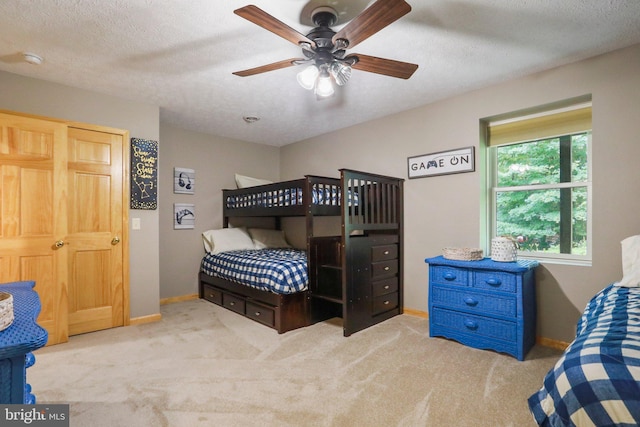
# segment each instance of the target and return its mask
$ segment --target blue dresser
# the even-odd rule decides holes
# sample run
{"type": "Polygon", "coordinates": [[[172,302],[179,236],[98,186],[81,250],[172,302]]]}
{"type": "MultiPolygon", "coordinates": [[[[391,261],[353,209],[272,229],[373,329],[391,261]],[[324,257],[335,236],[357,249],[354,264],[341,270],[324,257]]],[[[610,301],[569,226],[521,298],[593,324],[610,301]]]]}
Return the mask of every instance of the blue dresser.
{"type": "Polygon", "coordinates": [[[438,257],[424,259],[429,265],[429,325],[431,337],[439,336],[453,339],[468,346],[481,349],[489,349],[510,354],[522,361],[535,342],[536,320],[536,306],[534,269],[538,266],[538,262],[533,260],[519,260],[515,262],[497,262],[487,258],[476,261],[456,261],[438,257]]]}
{"type": "Polygon", "coordinates": [[[41,308],[40,301],[38,295],[33,289],[36,284],[32,281],[27,281],[4,284],[0,285],[0,292],[7,292],[13,295],[14,321],[8,328],[0,332],[0,404],[35,404],[35,397],[31,392],[31,387],[26,381],[26,369],[35,363],[35,358],[31,352],[46,345],[48,336],[47,331],[37,325],[36,320],[41,308]]]}

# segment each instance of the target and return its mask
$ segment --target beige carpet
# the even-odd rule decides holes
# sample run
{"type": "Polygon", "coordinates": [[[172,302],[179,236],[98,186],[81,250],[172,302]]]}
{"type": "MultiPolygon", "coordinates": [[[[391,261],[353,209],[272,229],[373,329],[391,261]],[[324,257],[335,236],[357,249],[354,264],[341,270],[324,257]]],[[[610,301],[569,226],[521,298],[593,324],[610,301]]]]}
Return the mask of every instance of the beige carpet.
{"type": "Polygon", "coordinates": [[[560,351],[536,346],[522,363],[507,355],[468,348],[455,342],[440,338],[428,338],[428,320],[406,315],[399,316],[347,338],[343,338],[340,318],[280,335],[274,331],[203,300],[195,300],[163,306],[161,322],[115,329],[72,337],[68,343],[37,350],[37,363],[26,372],[39,403],[69,403],[71,426],[85,427],[104,426],[398,426],[534,426],[525,400],[541,386],[544,374],[558,359],[560,351]]]}

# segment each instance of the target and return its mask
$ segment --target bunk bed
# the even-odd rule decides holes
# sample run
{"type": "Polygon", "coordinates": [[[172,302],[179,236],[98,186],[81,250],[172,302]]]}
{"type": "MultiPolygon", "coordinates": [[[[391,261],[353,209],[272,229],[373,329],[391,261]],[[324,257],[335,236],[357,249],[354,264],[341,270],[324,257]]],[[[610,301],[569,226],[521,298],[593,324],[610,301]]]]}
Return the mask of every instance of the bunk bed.
{"type": "Polygon", "coordinates": [[[308,284],[305,288],[295,292],[282,293],[261,289],[207,273],[201,268],[199,275],[199,291],[200,297],[257,321],[282,333],[335,317],[342,317],[344,337],[390,318],[403,312],[403,179],[346,169],[340,169],[340,179],[308,175],[301,179],[232,190],[223,190],[223,212],[224,228],[229,227],[232,218],[253,217],[273,217],[276,230],[281,228],[281,217],[304,217],[305,221],[308,284]],[[340,217],[340,230],[329,236],[314,236],[314,219],[323,216],[340,217]]]}

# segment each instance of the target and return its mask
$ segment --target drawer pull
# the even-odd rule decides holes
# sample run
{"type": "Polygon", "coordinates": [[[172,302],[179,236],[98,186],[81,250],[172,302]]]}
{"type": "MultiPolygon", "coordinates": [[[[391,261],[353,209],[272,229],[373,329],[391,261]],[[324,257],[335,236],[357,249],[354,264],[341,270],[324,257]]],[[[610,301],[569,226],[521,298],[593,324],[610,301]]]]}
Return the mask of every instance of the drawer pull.
{"type": "Polygon", "coordinates": [[[215,294],[214,293],[210,293],[209,296],[209,298],[214,298],[215,296],[215,294]]]}
{"type": "Polygon", "coordinates": [[[491,278],[487,280],[486,279],[486,283],[492,286],[500,286],[501,284],[501,280],[497,278],[491,278]]]}
{"type": "Polygon", "coordinates": [[[471,306],[475,306],[478,304],[478,300],[477,300],[474,298],[470,297],[466,297],[465,299],[464,297],[464,301],[467,305],[471,306]]]}
{"type": "Polygon", "coordinates": [[[389,250],[385,250],[383,254],[386,255],[388,255],[390,253],[389,250]]]}
{"type": "Polygon", "coordinates": [[[478,323],[475,321],[470,319],[466,319],[464,320],[464,324],[468,329],[472,330],[476,330],[478,327],[478,323]]]}
{"type": "Polygon", "coordinates": [[[258,311],[256,311],[255,314],[255,316],[259,316],[262,314],[258,311]]]}
{"type": "Polygon", "coordinates": [[[232,300],[229,304],[230,306],[234,306],[235,304],[234,300],[233,302],[232,300]]]}
{"type": "Polygon", "coordinates": [[[456,275],[448,272],[449,273],[445,273],[443,277],[444,277],[445,280],[452,281],[456,279],[456,275]]]}
{"type": "Polygon", "coordinates": [[[390,301],[389,300],[385,300],[383,304],[385,305],[389,305],[390,303],[390,301]]]}
{"type": "Polygon", "coordinates": [[[389,285],[385,285],[383,289],[386,290],[387,290],[391,287],[389,285]]]}
{"type": "Polygon", "coordinates": [[[386,271],[389,271],[391,269],[389,268],[391,267],[388,266],[384,267],[385,272],[386,271]]]}

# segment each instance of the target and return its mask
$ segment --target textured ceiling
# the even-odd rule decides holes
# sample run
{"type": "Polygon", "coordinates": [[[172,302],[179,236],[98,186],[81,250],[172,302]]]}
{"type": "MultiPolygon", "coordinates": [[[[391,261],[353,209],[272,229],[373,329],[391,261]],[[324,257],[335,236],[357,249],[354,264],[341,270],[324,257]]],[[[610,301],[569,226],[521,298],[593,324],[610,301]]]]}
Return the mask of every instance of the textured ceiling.
{"type": "Polygon", "coordinates": [[[296,83],[297,66],[248,77],[236,77],[232,72],[301,56],[297,46],[236,15],[232,11],[251,2],[305,35],[311,28],[308,13],[313,5],[331,4],[342,13],[342,20],[353,18],[371,3],[363,0],[218,0],[1,0],[0,5],[0,70],[145,102],[160,106],[161,120],[183,128],[251,142],[280,146],[419,106],[474,89],[640,43],[640,0],[407,0],[414,10],[349,51],[418,64],[419,68],[408,81],[355,70],[349,82],[330,99],[319,101],[296,83]],[[35,52],[46,60],[38,67],[22,61],[22,52],[35,52]],[[241,118],[248,115],[261,117],[259,122],[248,124],[241,118]]]}

